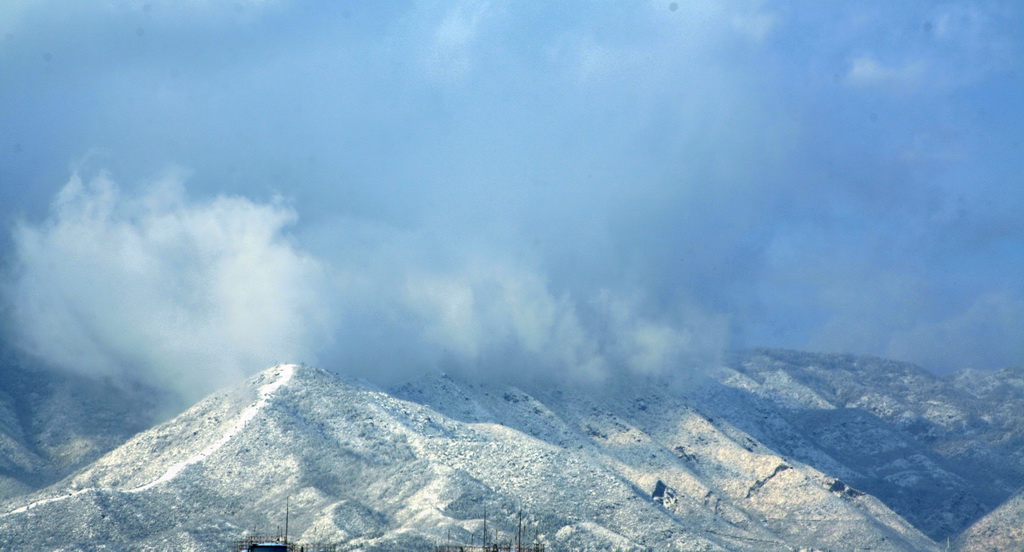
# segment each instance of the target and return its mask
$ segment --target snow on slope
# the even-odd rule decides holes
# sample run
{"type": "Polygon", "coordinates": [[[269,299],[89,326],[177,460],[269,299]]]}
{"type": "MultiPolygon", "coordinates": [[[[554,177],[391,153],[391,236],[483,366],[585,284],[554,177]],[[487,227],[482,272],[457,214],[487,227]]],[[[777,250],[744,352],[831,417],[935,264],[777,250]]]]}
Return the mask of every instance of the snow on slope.
{"type": "Polygon", "coordinates": [[[285,497],[291,497],[291,529],[308,540],[337,540],[357,550],[427,549],[451,534],[456,541],[479,541],[486,511],[488,530],[507,540],[514,531],[519,508],[526,513],[532,533],[552,550],[792,550],[797,548],[933,550],[935,545],[872,497],[839,488],[835,480],[801,463],[782,458],[739,429],[709,418],[657,386],[631,388],[614,400],[566,390],[543,390],[530,394],[518,389],[467,384],[440,375],[402,387],[393,394],[307,367],[277,367],[252,378],[247,385],[208,398],[171,421],[142,433],[65,482],[9,505],[0,516],[0,549],[121,548],[221,550],[245,528],[278,526],[285,497]]]}
{"type": "MultiPolygon", "coordinates": [[[[149,482],[138,486],[119,490],[128,493],[137,493],[144,492],[158,485],[163,484],[175,478],[186,468],[193,464],[204,461],[242,431],[245,427],[266,405],[274,392],[289,381],[297,366],[288,364],[278,366],[273,369],[274,380],[259,387],[257,401],[243,410],[230,424],[217,440],[197,453],[173,464],[162,474],[149,482]]],[[[32,501],[2,515],[11,515],[21,513],[35,507],[68,499],[83,493],[101,490],[95,487],[77,488],[73,485],[70,493],[32,501]]]]}
{"type": "MultiPolygon", "coordinates": [[[[891,546],[882,541],[902,541],[906,549],[927,549],[931,544],[905,522],[871,497],[829,491],[836,481],[808,467],[782,459],[739,430],[714,423],[660,386],[630,381],[599,397],[565,391],[539,392],[534,397],[520,390],[480,387],[473,393],[476,411],[490,412],[496,422],[592,457],[650,495],[655,494],[660,482],[673,496],[662,501],[668,509],[692,526],[703,527],[707,532],[732,540],[728,546],[752,539],[776,540],[791,545],[838,548],[891,546]],[[726,527],[715,525],[726,520],[726,527]],[[547,426],[537,422],[547,419],[547,426]]],[[[443,381],[433,387],[423,382],[399,389],[398,394],[442,410],[461,401],[444,399],[454,386],[443,381]]]]}
{"type": "Polygon", "coordinates": [[[127,492],[143,492],[173,479],[190,465],[201,462],[219,450],[228,442],[242,431],[251,420],[265,407],[275,391],[289,382],[297,366],[290,364],[278,366],[275,370],[275,379],[271,382],[260,386],[258,390],[258,400],[253,404],[245,408],[233,421],[229,428],[221,435],[219,439],[196,454],[171,466],[166,472],[156,479],[143,485],[128,490],[127,492]]]}
{"type": "Polygon", "coordinates": [[[913,365],[876,358],[762,349],[739,354],[735,361],[715,374],[716,384],[704,386],[693,398],[706,411],[737,425],[779,454],[804,462],[882,500],[920,529],[940,542],[953,536],[1008,498],[1024,481],[1024,380],[1010,371],[991,373],[962,373],[943,379],[913,365]]]}
{"type": "Polygon", "coordinates": [[[89,463],[153,423],[157,394],[149,389],[76,375],[60,373],[26,367],[0,343],[0,502],[30,492],[51,484],[89,463]]]}
{"type": "Polygon", "coordinates": [[[1024,550],[1024,492],[1021,492],[998,508],[981,519],[961,534],[957,540],[956,550],[962,552],[996,552],[1016,550],[1024,550]]]}

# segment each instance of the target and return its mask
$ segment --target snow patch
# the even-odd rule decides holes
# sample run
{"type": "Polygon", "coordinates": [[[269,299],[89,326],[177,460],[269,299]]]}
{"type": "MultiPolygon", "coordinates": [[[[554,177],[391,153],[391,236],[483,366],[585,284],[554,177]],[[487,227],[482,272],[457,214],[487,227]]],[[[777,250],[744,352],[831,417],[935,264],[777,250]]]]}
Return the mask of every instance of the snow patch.
{"type": "Polygon", "coordinates": [[[88,488],[75,491],[68,494],[40,500],[18,508],[6,513],[0,515],[0,517],[4,517],[17,514],[22,513],[34,507],[50,503],[59,502],[89,492],[96,491],[97,489],[88,488]]]}

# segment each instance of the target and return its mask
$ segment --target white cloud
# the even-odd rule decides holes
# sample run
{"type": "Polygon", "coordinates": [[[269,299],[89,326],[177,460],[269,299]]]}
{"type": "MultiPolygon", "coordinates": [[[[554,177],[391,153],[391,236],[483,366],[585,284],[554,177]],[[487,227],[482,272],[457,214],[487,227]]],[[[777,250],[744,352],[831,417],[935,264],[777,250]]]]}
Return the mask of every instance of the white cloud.
{"type": "MultiPolygon", "coordinates": [[[[797,347],[820,344],[881,354],[892,332],[970,298],[1019,268],[1015,256],[1020,216],[1010,176],[1015,174],[1013,102],[1019,95],[1017,9],[961,1],[936,5],[819,3],[801,6],[746,0],[580,4],[482,2],[367,4],[134,0],[76,3],[45,1],[0,6],[0,30],[17,11],[19,22],[0,55],[11,78],[0,149],[5,214],[44,212],[48,190],[68,160],[95,146],[109,152],[118,174],[139,175],[170,161],[196,168],[196,193],[262,194],[286,186],[304,220],[293,231],[315,260],[283,239],[294,214],[279,205],[239,200],[237,212],[258,213],[276,233],[253,238],[322,271],[332,286],[313,309],[301,297],[289,303],[310,311],[307,335],[279,347],[291,355],[318,349],[316,333],[338,328],[324,367],[372,377],[387,370],[405,377],[451,355],[467,364],[494,362],[493,374],[519,370],[532,362],[583,374],[620,369],[656,373],[720,338],[721,320],[679,311],[689,298],[707,310],[730,313],[740,344],[797,347]],[[788,228],[804,229],[821,243],[789,242],[784,266],[775,266],[769,245],[788,228]],[[878,285],[877,273],[910,273],[917,302],[898,302],[905,288],[878,285]],[[973,227],[982,248],[960,234],[973,227]]],[[[73,225],[67,212],[20,231],[22,265],[38,249],[33,281],[18,282],[64,315],[93,320],[50,331],[61,349],[76,348],[92,364],[140,366],[153,357],[154,333],[102,277],[89,285],[116,298],[108,309],[42,265],[56,261],[64,273],[103,274],[94,264],[111,265],[121,294],[157,299],[157,314],[184,327],[214,326],[198,317],[205,295],[179,283],[200,274],[247,275],[241,253],[200,251],[225,237],[183,238],[186,214],[210,211],[213,203],[189,201],[181,191],[105,196],[91,184],[70,205],[92,205],[94,238],[126,252],[121,259],[90,243],[58,244],[57,230],[73,225]],[[218,255],[240,259],[235,269],[207,260],[218,255]],[[117,320],[131,332],[107,331],[117,320]],[[183,276],[157,278],[157,268],[183,276]]],[[[240,312],[254,307],[241,299],[278,286],[256,280],[217,295],[240,312]]],[[[315,269],[275,273],[284,281],[316,280],[315,269]]],[[[255,331],[235,320],[238,335],[255,331]]]]}
{"type": "Polygon", "coordinates": [[[718,364],[720,353],[726,349],[729,332],[727,316],[712,315],[691,307],[676,316],[676,320],[670,322],[652,319],[641,315],[637,300],[613,295],[605,291],[596,298],[594,302],[602,316],[608,321],[610,342],[606,348],[617,363],[626,366],[629,372],[652,376],[681,375],[718,364]]]}
{"type": "Polygon", "coordinates": [[[855,58],[851,61],[850,68],[846,75],[845,80],[848,84],[859,87],[877,87],[889,89],[906,90],[915,88],[922,85],[927,75],[927,66],[925,62],[918,60],[906,62],[899,64],[886,64],[871,56],[863,55],[855,58]]]}
{"type": "Polygon", "coordinates": [[[559,378],[592,383],[601,382],[614,373],[660,377],[672,374],[679,376],[712,365],[726,346],[727,327],[724,317],[704,315],[695,310],[680,314],[677,321],[658,320],[642,315],[638,299],[603,290],[593,297],[575,297],[555,294],[538,274],[492,264],[450,274],[413,277],[406,283],[404,301],[424,322],[424,339],[453,353],[466,366],[491,370],[497,360],[501,377],[559,378]]]}
{"type": "Polygon", "coordinates": [[[251,371],[284,360],[310,360],[328,332],[326,312],[321,309],[322,277],[320,263],[296,249],[281,232],[296,219],[293,212],[278,204],[261,205],[239,197],[219,197],[207,202],[190,202],[176,178],[165,179],[146,194],[126,195],[105,175],[84,182],[77,174],[60,192],[45,223],[20,225],[14,235],[17,252],[15,276],[9,290],[21,345],[44,361],[68,369],[107,375],[132,374],[147,381],[176,389],[187,399],[195,399],[251,371]]]}
{"type": "Polygon", "coordinates": [[[492,369],[494,361],[505,362],[498,370],[508,377],[507,369],[524,370],[534,376],[554,375],[577,380],[599,381],[607,375],[607,363],[599,355],[593,336],[586,334],[571,298],[554,296],[539,276],[528,272],[500,267],[495,264],[442,274],[412,276],[406,283],[403,298],[405,305],[423,320],[423,339],[450,352],[466,367],[492,369]]]}
{"type": "Polygon", "coordinates": [[[464,2],[450,10],[440,22],[435,30],[427,61],[428,68],[435,77],[454,80],[459,80],[468,74],[472,68],[473,45],[478,37],[482,20],[487,12],[489,6],[489,2],[464,2]]]}
{"type": "Polygon", "coordinates": [[[178,392],[190,401],[275,362],[317,362],[331,369],[390,382],[441,365],[482,378],[546,380],[600,383],[613,374],[659,376],[689,372],[717,359],[728,331],[718,320],[689,313],[675,321],[642,315],[638,297],[625,298],[606,289],[592,296],[553,291],[543,271],[530,269],[502,256],[461,249],[450,261],[438,264],[445,248],[421,235],[406,241],[389,228],[360,228],[351,224],[318,232],[320,239],[350,247],[327,262],[300,250],[283,231],[297,220],[296,213],[277,202],[262,204],[240,197],[221,196],[202,202],[189,199],[178,175],[165,178],[141,193],[126,193],[106,175],[84,180],[76,174],[56,197],[45,222],[20,224],[14,235],[16,258],[7,291],[21,348],[48,364],[90,374],[134,377],[178,392]],[[425,248],[433,253],[424,258],[416,252],[425,248]]]}

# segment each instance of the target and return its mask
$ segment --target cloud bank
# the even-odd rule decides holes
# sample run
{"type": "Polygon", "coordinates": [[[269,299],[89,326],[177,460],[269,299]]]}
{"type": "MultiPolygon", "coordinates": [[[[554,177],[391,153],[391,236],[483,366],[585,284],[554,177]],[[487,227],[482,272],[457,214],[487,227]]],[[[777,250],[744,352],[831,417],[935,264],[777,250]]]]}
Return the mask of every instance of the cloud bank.
{"type": "Polygon", "coordinates": [[[582,6],[575,2],[530,4],[490,2],[356,4],[304,2],[136,2],[124,0],[70,7],[61,2],[10,3],[2,11],[0,111],[0,220],[11,231],[0,245],[7,266],[11,328],[4,338],[52,364],[100,373],[132,372],[167,381],[175,368],[196,382],[221,369],[227,379],[273,360],[307,360],[341,371],[387,379],[437,367],[500,376],[545,374],[596,382],[616,373],[679,374],[714,361],[724,347],[761,345],[894,356],[940,371],[964,367],[993,368],[1024,363],[1024,208],[1023,113],[1016,107],[1024,87],[1022,7],[978,0],[853,4],[735,0],[582,6]],[[191,176],[154,188],[150,182],[165,166],[188,166],[191,176]],[[69,162],[85,157],[89,163],[66,189],[69,162]]]}
{"type": "MultiPolygon", "coordinates": [[[[295,212],[279,201],[261,205],[242,197],[221,196],[195,202],[185,194],[180,173],[166,176],[136,194],[127,194],[104,173],[85,181],[76,173],[57,196],[45,221],[19,224],[14,233],[15,263],[7,290],[18,344],[49,365],[100,375],[137,378],[172,390],[193,401],[261,367],[284,361],[319,363],[324,359],[345,372],[384,381],[415,376],[419,371],[442,369],[514,381],[559,379],[575,383],[599,384],[615,373],[663,376],[715,361],[727,331],[722,320],[695,312],[661,321],[641,316],[635,304],[606,290],[593,297],[556,296],[538,272],[506,265],[507,259],[459,256],[448,268],[402,265],[415,255],[374,232],[372,247],[360,246],[359,256],[380,256],[370,264],[318,257],[304,251],[286,231],[297,222],[295,212]]],[[[329,243],[353,241],[351,229],[332,229],[329,243]]]]}
{"type": "Polygon", "coordinates": [[[251,372],[254,366],[264,366],[289,359],[310,360],[329,336],[328,315],[320,301],[326,287],[322,266],[317,260],[296,250],[282,233],[296,215],[283,205],[258,205],[239,197],[220,197],[200,204],[189,200],[175,177],[164,179],[140,196],[125,196],[108,177],[102,175],[85,182],[76,174],[57,196],[49,218],[39,225],[19,224],[14,235],[16,260],[13,280],[8,290],[18,341],[32,353],[54,366],[110,376],[134,375],[153,383],[185,392],[192,400],[251,372]]]}

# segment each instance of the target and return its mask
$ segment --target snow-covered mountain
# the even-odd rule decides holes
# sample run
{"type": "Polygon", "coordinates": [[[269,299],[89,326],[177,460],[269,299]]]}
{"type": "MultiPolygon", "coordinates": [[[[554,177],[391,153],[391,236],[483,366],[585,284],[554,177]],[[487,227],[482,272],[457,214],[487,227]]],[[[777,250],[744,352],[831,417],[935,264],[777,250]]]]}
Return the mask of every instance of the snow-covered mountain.
{"type": "Polygon", "coordinates": [[[0,351],[0,502],[50,485],[88,464],[154,423],[159,396],[154,390],[77,375],[22,367],[9,353],[0,351]]]}
{"type": "Polygon", "coordinates": [[[704,408],[739,426],[782,455],[803,461],[839,478],[860,490],[874,495],[931,537],[943,542],[1007,500],[1024,482],[1024,371],[962,372],[944,379],[911,364],[870,357],[814,354],[774,350],[758,350],[745,352],[715,375],[718,384],[704,386],[704,394],[694,396],[704,408]]]}
{"type": "Polygon", "coordinates": [[[507,540],[515,527],[517,511],[524,511],[535,535],[554,549],[792,550],[797,547],[842,549],[933,550],[933,542],[879,502],[804,464],[780,456],[731,424],[713,421],[673,394],[649,384],[604,396],[558,390],[537,397],[516,388],[465,384],[441,375],[404,386],[393,394],[313,368],[285,365],[264,372],[237,389],[212,396],[176,418],[140,434],[70,478],[39,493],[13,498],[0,518],[0,548],[7,550],[129,548],[221,550],[245,528],[276,523],[286,497],[290,497],[293,532],[308,540],[337,540],[352,549],[425,549],[448,538],[479,542],[486,512],[490,531],[507,540]]]}
{"type": "Polygon", "coordinates": [[[1024,549],[1024,492],[1021,492],[995,510],[979,520],[973,525],[961,534],[957,541],[957,550],[964,552],[994,552],[1024,549]]]}
{"type": "Polygon", "coordinates": [[[988,514],[958,541],[963,550],[982,550],[987,543],[1021,547],[1013,526],[1020,518],[1019,497],[998,508],[1021,484],[1021,416],[1022,386],[1019,372],[961,374],[941,379],[913,366],[872,358],[754,349],[740,354],[708,377],[677,385],[638,379],[614,381],[600,388],[502,386],[434,374],[387,390],[305,366],[282,365],[263,372],[241,386],[211,396],[175,418],[139,434],[61,482],[34,493],[11,497],[0,507],[0,550],[142,549],[222,550],[252,527],[272,532],[282,525],[285,500],[291,501],[290,534],[306,541],[336,541],[353,550],[428,550],[435,542],[481,542],[485,519],[490,539],[511,539],[521,510],[528,521],[528,535],[546,543],[549,550],[942,550],[946,538],[988,514]]]}

